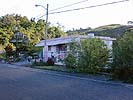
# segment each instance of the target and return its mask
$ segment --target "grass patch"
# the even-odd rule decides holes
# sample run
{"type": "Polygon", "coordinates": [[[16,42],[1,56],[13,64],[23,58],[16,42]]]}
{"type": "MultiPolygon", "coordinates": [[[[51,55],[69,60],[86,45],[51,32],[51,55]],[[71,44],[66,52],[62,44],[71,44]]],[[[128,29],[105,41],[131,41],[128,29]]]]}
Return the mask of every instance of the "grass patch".
{"type": "Polygon", "coordinates": [[[60,71],[71,73],[84,73],[82,72],[78,69],[66,68],[68,67],[62,66],[55,66],[57,65],[52,66],[40,65],[42,66],[38,65],[40,66],[35,65],[37,66],[33,65],[30,67],[35,68],[47,70],[60,71]]]}
{"type": "Polygon", "coordinates": [[[101,73],[93,73],[86,69],[82,67],[80,68],[73,67],[69,68],[71,67],[61,66],[56,66],[58,65],[50,66],[46,64],[48,63],[40,62],[42,63],[38,62],[40,63],[32,63],[34,64],[30,66],[33,68],[35,68],[45,70],[57,71],[69,73],[73,73],[77,74],[75,73],[79,74],[78,73],[83,75],[87,75],[98,76],[103,76],[103,75],[108,77],[109,79],[109,76],[107,75],[105,75],[101,73]]]}
{"type": "Polygon", "coordinates": [[[59,71],[71,73],[78,73],[91,74],[89,73],[88,73],[79,69],[78,69],[74,68],[76,69],[72,68],[71,68],[63,66],[51,66],[42,65],[40,66],[41,65],[37,66],[34,65],[33,67],[33,65],[30,67],[35,68],[47,70],[58,71],[59,71]]]}
{"type": "Polygon", "coordinates": [[[33,66],[31,67],[36,68],[48,70],[61,71],[67,71],[67,68],[64,66],[33,66]]]}

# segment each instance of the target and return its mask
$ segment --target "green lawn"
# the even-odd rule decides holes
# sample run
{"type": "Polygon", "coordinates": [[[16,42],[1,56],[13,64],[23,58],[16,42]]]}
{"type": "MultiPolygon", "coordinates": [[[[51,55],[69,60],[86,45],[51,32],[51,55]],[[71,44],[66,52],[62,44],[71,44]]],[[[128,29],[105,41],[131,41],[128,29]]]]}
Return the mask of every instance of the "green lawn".
{"type": "Polygon", "coordinates": [[[49,70],[62,71],[66,71],[67,70],[66,67],[62,66],[31,66],[34,68],[44,69],[49,70]]]}
{"type": "Polygon", "coordinates": [[[36,68],[48,70],[58,71],[69,72],[79,72],[79,71],[75,69],[67,68],[64,66],[33,66],[31,67],[36,68]]]}

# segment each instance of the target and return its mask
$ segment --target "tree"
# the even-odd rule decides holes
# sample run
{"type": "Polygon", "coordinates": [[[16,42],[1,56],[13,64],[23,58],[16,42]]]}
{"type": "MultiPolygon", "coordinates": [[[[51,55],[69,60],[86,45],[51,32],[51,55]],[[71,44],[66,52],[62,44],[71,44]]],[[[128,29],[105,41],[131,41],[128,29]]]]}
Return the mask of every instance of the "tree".
{"type": "Polygon", "coordinates": [[[4,48],[6,52],[6,60],[9,61],[10,61],[10,57],[12,56],[12,58],[14,54],[13,49],[13,45],[11,44],[9,44],[4,48]]]}
{"type": "Polygon", "coordinates": [[[7,42],[5,33],[0,27],[0,44],[3,45],[7,42]]]}
{"type": "Polygon", "coordinates": [[[117,79],[123,80],[127,82],[128,81],[133,82],[133,29],[129,29],[131,30],[126,31],[124,35],[115,42],[113,48],[113,68],[114,70],[113,75],[114,73],[113,77],[117,79]]]}
{"type": "Polygon", "coordinates": [[[48,33],[48,38],[57,38],[61,37],[66,36],[66,33],[63,31],[62,31],[60,27],[51,26],[50,28],[49,26],[48,33]]]}
{"type": "Polygon", "coordinates": [[[76,68],[76,58],[74,56],[74,54],[73,56],[70,52],[64,60],[64,64],[65,62],[66,67],[71,68],[76,68]]]}
{"type": "MultiPolygon", "coordinates": [[[[18,15],[13,14],[9,15],[7,13],[7,15],[0,17],[0,46],[1,44],[4,48],[8,43],[10,43],[11,38],[13,37],[16,32],[16,26],[17,28],[17,32],[20,32],[21,33],[28,38],[28,42],[29,42],[33,45],[34,45],[41,40],[45,39],[44,35],[46,23],[45,20],[41,19],[36,22],[33,18],[30,20],[25,16],[18,15]]],[[[60,25],[56,26],[58,27],[53,26],[49,26],[48,32],[48,36],[46,37],[50,38],[54,38],[61,37],[66,35],[67,34],[63,31],[62,30],[60,25]]]]}
{"type": "Polygon", "coordinates": [[[118,39],[117,40],[114,44],[113,49],[113,55],[114,61],[113,62],[115,66],[116,64],[116,67],[133,67],[133,30],[128,30],[130,31],[126,31],[124,35],[122,35],[124,36],[118,39]]]}
{"type": "Polygon", "coordinates": [[[109,55],[109,49],[108,51],[107,47],[101,39],[93,38],[88,38],[90,39],[81,40],[80,42],[76,42],[74,39],[73,42],[69,44],[70,50],[68,53],[68,55],[65,59],[65,63],[68,67],[77,69],[78,71],[90,73],[96,73],[102,69],[107,63],[107,62],[109,55]]]}
{"type": "Polygon", "coordinates": [[[70,68],[77,68],[79,63],[78,60],[79,62],[79,54],[81,51],[81,47],[80,42],[78,42],[74,39],[68,44],[69,48],[68,55],[67,56],[64,60],[65,65],[70,68]]]}
{"type": "Polygon", "coordinates": [[[106,64],[109,56],[109,49],[108,51],[107,47],[102,40],[95,38],[91,38],[81,41],[81,46],[82,50],[80,56],[81,54],[80,61],[80,66],[81,66],[87,71],[91,73],[95,73],[99,71],[101,68],[105,67],[106,64]]]}

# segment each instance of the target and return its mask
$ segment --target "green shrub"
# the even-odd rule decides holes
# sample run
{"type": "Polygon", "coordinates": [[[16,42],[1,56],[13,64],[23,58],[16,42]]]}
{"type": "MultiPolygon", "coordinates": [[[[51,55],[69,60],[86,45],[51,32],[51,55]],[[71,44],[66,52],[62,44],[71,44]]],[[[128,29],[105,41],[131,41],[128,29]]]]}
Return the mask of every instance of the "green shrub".
{"type": "Polygon", "coordinates": [[[44,61],[36,62],[36,61],[31,65],[34,66],[54,66],[54,61],[50,58],[49,57],[47,62],[42,62],[44,61]]]}
{"type": "Polygon", "coordinates": [[[129,29],[131,30],[127,30],[122,37],[118,38],[117,41],[114,42],[113,47],[113,61],[112,65],[113,73],[113,78],[119,79],[119,80],[127,82],[132,82],[133,84],[133,29],[129,29]]]}
{"type": "Polygon", "coordinates": [[[50,66],[54,66],[54,62],[52,58],[48,58],[47,65],[50,66]]]}
{"type": "Polygon", "coordinates": [[[102,40],[95,38],[89,38],[91,39],[82,40],[81,42],[82,52],[80,54],[79,66],[82,66],[80,67],[84,66],[83,69],[87,71],[86,72],[90,73],[94,73],[92,74],[99,72],[100,72],[100,70],[106,66],[109,55],[109,51],[107,47],[102,40]]]}
{"type": "Polygon", "coordinates": [[[100,72],[100,68],[98,67],[82,67],[80,66],[76,68],[78,71],[82,73],[95,74],[98,72],[100,72]]]}
{"type": "Polygon", "coordinates": [[[76,59],[72,54],[68,54],[68,55],[64,60],[65,65],[69,68],[73,68],[72,69],[76,67],[76,59]]]}
{"type": "Polygon", "coordinates": [[[42,61],[40,62],[35,62],[31,65],[34,66],[46,66],[47,64],[47,63],[42,61]]]}
{"type": "Polygon", "coordinates": [[[122,68],[118,68],[114,70],[113,74],[113,78],[116,79],[126,82],[133,83],[133,68],[131,67],[126,67],[122,68]]]}
{"type": "Polygon", "coordinates": [[[1,55],[0,53],[0,58],[2,59],[6,59],[6,53],[2,53],[1,55]]]}

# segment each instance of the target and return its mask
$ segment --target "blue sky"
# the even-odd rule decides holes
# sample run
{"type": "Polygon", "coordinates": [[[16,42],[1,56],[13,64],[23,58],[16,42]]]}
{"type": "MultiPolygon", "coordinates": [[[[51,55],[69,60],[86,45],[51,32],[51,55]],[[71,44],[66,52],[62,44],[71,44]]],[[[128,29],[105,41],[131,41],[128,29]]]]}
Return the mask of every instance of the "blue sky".
{"type": "MultiPolygon", "coordinates": [[[[129,0],[121,3],[110,5],[99,7],[92,8],[81,10],[76,11],[68,12],[57,14],[49,15],[49,21],[54,25],[58,25],[55,23],[59,23],[66,28],[63,29],[65,30],[83,28],[91,27],[93,28],[104,25],[113,24],[127,24],[127,21],[132,20],[133,22],[133,15],[132,11],[133,7],[133,0],[129,0]]],[[[26,16],[30,19],[32,17],[38,18],[46,13],[46,10],[40,7],[35,7],[35,4],[39,4],[45,6],[45,8],[48,3],[49,5],[49,11],[53,9],[68,5],[82,1],[86,1],[85,2],[65,8],[58,10],[55,11],[60,11],[65,10],[78,8],[83,7],[87,7],[102,4],[117,1],[122,1],[120,0],[1,0],[0,5],[0,16],[3,16],[7,14],[21,14],[22,16],[26,16]]],[[[43,18],[45,19],[45,15],[43,18]]]]}

